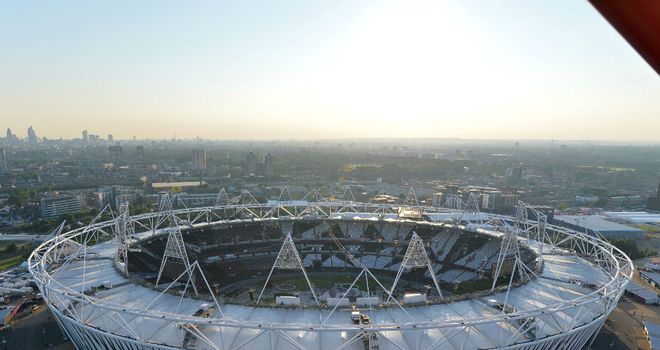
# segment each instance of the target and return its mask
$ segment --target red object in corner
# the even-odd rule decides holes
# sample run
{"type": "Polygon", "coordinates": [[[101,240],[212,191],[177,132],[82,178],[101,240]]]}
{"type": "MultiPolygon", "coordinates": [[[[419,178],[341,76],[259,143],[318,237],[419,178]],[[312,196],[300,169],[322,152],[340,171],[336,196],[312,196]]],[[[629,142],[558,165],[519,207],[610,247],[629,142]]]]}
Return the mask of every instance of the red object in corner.
{"type": "Polygon", "coordinates": [[[660,0],[588,0],[601,14],[628,42],[652,67],[660,76],[660,0]]]}

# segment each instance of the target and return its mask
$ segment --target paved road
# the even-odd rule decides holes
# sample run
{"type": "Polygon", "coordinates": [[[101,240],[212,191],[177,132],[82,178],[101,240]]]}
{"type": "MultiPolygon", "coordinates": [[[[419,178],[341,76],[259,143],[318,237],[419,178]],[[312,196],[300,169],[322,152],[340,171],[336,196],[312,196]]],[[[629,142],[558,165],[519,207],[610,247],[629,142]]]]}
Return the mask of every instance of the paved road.
{"type": "Polygon", "coordinates": [[[617,307],[610,315],[591,348],[592,349],[651,350],[640,319],[646,315],[658,315],[658,306],[651,306],[643,305],[622,296],[617,307]]]}
{"type": "Polygon", "coordinates": [[[0,233],[0,241],[30,241],[39,242],[44,241],[50,238],[51,238],[51,236],[47,234],[40,235],[30,234],[4,234],[0,233]]]}
{"type": "Polygon", "coordinates": [[[73,350],[75,349],[71,342],[65,339],[58,325],[50,312],[46,306],[42,305],[35,311],[31,314],[25,314],[17,319],[12,323],[13,329],[4,331],[1,336],[0,343],[0,349],[14,349],[37,350],[45,349],[60,350],[73,350]]]}

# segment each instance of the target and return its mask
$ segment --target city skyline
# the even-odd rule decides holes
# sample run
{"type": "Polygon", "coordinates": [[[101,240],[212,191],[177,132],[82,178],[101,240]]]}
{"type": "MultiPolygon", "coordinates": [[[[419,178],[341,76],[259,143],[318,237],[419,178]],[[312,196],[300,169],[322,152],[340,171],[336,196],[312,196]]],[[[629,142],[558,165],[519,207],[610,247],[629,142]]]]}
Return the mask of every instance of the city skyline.
{"type": "Polygon", "coordinates": [[[116,139],[144,138],[267,139],[314,139],[394,137],[415,138],[608,140],[659,140],[660,82],[655,72],[587,2],[518,3],[485,4],[480,2],[432,3],[361,2],[303,3],[288,1],[256,6],[233,3],[216,3],[198,7],[180,3],[116,3],[112,5],[71,1],[66,5],[25,2],[0,4],[0,33],[7,51],[0,59],[0,113],[4,125],[20,135],[32,124],[43,138],[78,138],[82,125],[100,135],[113,134],[116,139]]]}
{"type": "Polygon", "coordinates": [[[104,143],[117,144],[126,141],[201,141],[216,142],[220,141],[239,142],[266,142],[289,141],[311,142],[318,141],[326,142],[341,141],[347,141],[382,142],[386,141],[399,142],[412,142],[416,141],[433,143],[434,141],[451,144],[453,142],[467,143],[472,142],[529,142],[533,144],[558,143],[623,144],[656,145],[660,139],[611,139],[585,138],[579,139],[557,138],[499,138],[423,137],[399,137],[395,136],[369,137],[349,137],[309,138],[296,137],[284,138],[216,138],[195,136],[187,137],[179,137],[175,134],[171,138],[166,135],[159,137],[140,137],[134,136],[122,138],[113,137],[113,134],[89,133],[88,129],[83,130],[77,136],[65,137],[61,135],[49,136],[37,136],[35,132],[36,141],[30,141],[30,129],[38,130],[30,124],[26,132],[16,132],[11,128],[6,129],[7,136],[10,131],[13,139],[8,142],[8,136],[0,137],[0,145],[8,146],[13,145],[17,146],[22,144],[30,146],[34,146],[44,141],[78,141],[83,145],[90,145],[96,143],[104,143]],[[13,141],[19,141],[15,145],[13,141]]]}

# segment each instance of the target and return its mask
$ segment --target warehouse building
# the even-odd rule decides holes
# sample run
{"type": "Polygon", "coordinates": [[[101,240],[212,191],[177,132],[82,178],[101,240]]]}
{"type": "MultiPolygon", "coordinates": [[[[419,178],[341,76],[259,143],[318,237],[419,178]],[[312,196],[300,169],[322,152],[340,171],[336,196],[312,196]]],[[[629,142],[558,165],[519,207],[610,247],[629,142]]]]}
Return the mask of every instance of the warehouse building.
{"type": "Polygon", "coordinates": [[[554,224],[592,235],[594,235],[596,232],[608,239],[632,239],[637,240],[644,239],[647,234],[643,230],[609,220],[606,216],[600,215],[557,215],[554,220],[554,224]]]}

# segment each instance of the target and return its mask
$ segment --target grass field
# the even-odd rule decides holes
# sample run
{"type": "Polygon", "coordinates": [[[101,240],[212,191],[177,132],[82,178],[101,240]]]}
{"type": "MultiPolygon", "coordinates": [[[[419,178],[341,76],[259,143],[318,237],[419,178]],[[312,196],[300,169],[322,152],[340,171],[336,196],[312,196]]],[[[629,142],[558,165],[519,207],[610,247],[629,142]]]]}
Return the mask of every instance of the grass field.
{"type": "Polygon", "coordinates": [[[13,266],[19,264],[24,260],[22,255],[17,255],[12,257],[1,260],[0,261],[0,270],[3,270],[13,266]]]}
{"type": "Polygon", "coordinates": [[[3,244],[0,244],[0,271],[7,269],[13,266],[18,265],[24,261],[34,248],[34,244],[30,243],[3,242],[3,244]]]}
{"type": "MultiPolygon", "coordinates": [[[[355,279],[357,275],[335,274],[337,275],[327,274],[322,275],[309,275],[310,282],[316,287],[321,288],[329,288],[336,284],[345,284],[350,285],[355,279]]],[[[280,283],[287,282],[293,284],[296,288],[297,291],[304,291],[308,290],[307,283],[302,275],[298,278],[288,275],[290,276],[275,276],[271,277],[272,285],[275,286],[280,283]]],[[[365,277],[361,276],[359,280],[354,286],[365,291],[367,282],[365,277]]],[[[379,288],[376,281],[369,277],[369,289],[372,290],[379,288]]]]}

